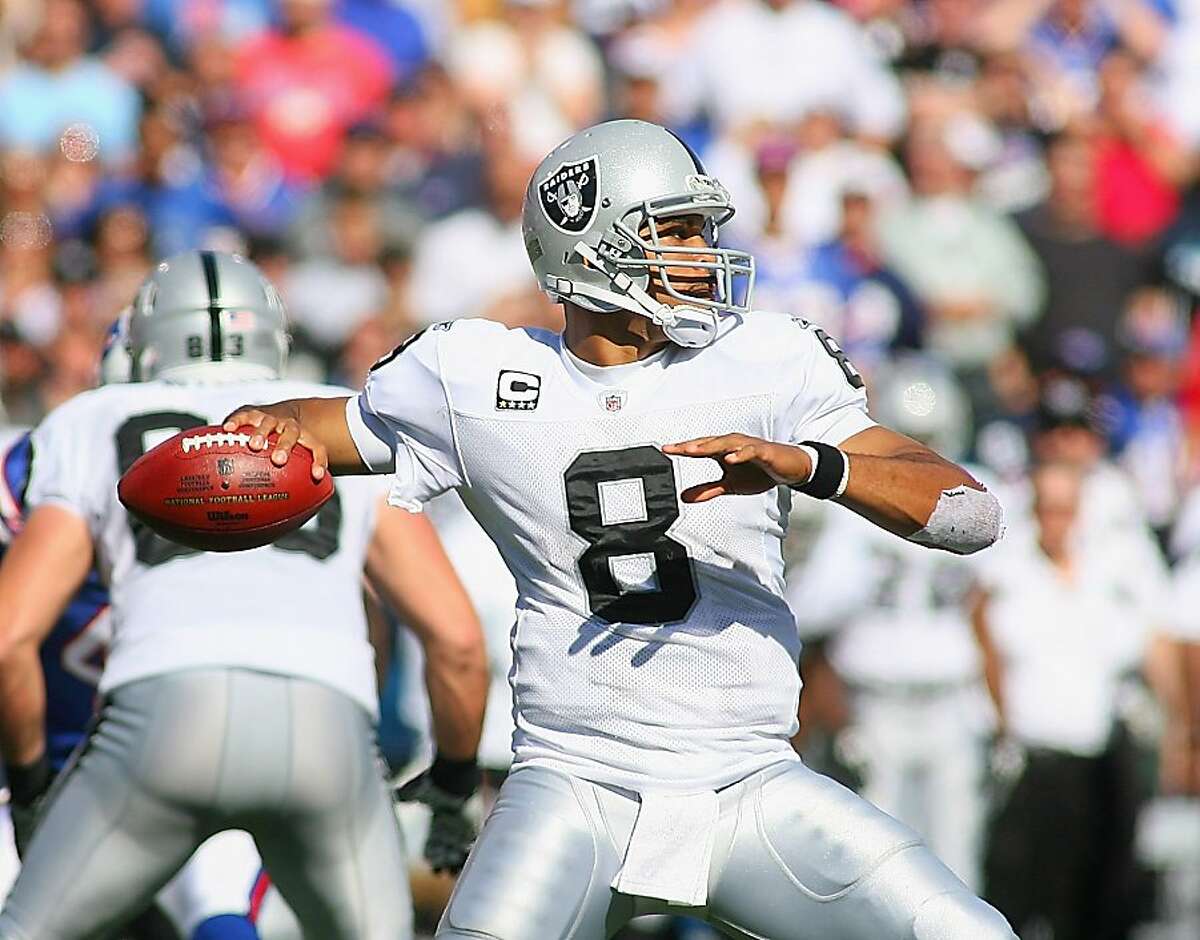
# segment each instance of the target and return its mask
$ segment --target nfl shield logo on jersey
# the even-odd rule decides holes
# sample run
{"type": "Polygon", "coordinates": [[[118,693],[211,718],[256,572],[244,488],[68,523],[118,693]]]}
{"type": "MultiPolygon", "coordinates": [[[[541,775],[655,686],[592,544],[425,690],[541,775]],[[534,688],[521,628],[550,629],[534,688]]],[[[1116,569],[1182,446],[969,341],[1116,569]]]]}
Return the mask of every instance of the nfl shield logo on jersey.
{"type": "Polygon", "coordinates": [[[601,406],[606,412],[613,413],[619,412],[623,407],[627,398],[627,392],[623,390],[611,390],[600,394],[599,399],[601,406]]]}
{"type": "Polygon", "coordinates": [[[592,156],[584,160],[562,165],[547,178],[539,184],[540,205],[544,215],[554,227],[568,234],[579,234],[587,230],[595,214],[598,188],[598,165],[596,157],[592,156]]]}

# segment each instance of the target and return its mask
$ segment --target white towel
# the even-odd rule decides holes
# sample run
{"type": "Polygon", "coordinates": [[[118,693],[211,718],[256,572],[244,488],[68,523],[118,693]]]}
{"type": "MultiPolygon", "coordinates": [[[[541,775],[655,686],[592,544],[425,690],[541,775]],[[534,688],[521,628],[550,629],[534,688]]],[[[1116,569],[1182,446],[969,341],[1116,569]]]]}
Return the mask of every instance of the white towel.
{"type": "Polygon", "coordinates": [[[688,793],[649,791],[642,793],[640,806],[622,866],[611,883],[612,888],[625,894],[660,899],[676,905],[702,906],[707,903],[708,876],[719,809],[718,798],[713,790],[688,793]]]}

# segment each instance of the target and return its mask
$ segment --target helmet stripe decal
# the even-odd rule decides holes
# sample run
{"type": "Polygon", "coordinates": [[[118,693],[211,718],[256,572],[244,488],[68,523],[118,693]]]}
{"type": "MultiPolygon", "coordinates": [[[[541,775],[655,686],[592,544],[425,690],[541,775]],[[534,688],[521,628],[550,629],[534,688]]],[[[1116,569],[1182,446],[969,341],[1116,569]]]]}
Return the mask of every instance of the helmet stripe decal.
{"type": "Polygon", "coordinates": [[[220,362],[223,358],[223,345],[220,320],[219,285],[216,255],[211,251],[201,251],[201,260],[205,278],[209,300],[208,309],[210,320],[210,360],[220,362]]]}

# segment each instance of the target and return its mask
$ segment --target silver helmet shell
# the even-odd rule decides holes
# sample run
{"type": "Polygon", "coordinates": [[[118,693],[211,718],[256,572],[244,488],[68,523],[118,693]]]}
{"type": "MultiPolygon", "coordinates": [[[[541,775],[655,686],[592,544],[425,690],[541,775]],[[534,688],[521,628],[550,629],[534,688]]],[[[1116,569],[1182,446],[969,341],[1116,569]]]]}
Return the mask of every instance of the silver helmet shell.
{"type": "Polygon", "coordinates": [[[527,251],[541,288],[556,302],[566,301],[594,312],[630,311],[658,322],[673,341],[686,346],[705,346],[715,337],[718,314],[750,310],[755,265],[749,253],[719,248],[719,227],[735,214],[727,191],[707,173],[697,156],[671,131],[647,122],[625,119],[606,122],[580,131],[551,152],[536,169],[527,188],[523,208],[523,233],[527,251]],[[658,227],[665,218],[699,215],[704,221],[705,249],[662,245],[658,227]],[[681,291],[670,277],[669,266],[706,270],[713,280],[713,297],[705,298],[681,291]],[[652,270],[675,303],[662,303],[647,293],[652,270]]]}
{"type": "Polygon", "coordinates": [[[871,384],[871,413],[880,423],[925,444],[949,459],[958,460],[965,456],[971,444],[972,413],[968,397],[950,370],[934,359],[917,353],[901,353],[882,369],[871,384]]]}
{"type": "Polygon", "coordinates": [[[254,264],[235,254],[212,251],[187,251],[162,261],[141,285],[134,301],[128,332],[134,382],[157,378],[204,381],[237,378],[278,378],[282,373],[289,348],[285,307],[276,289],[254,264]]]}

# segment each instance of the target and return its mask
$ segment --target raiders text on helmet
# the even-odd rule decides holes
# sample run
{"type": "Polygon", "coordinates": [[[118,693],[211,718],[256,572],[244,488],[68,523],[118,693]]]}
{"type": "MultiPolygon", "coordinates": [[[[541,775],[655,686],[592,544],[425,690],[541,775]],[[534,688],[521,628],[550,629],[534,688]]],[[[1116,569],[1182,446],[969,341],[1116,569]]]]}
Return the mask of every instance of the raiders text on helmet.
{"type": "Polygon", "coordinates": [[[135,298],[129,329],[129,344],[133,360],[133,380],[140,381],[163,377],[177,379],[276,378],[281,375],[287,355],[288,341],[284,305],[277,291],[255,265],[235,254],[210,251],[188,251],[162,261],[144,281],[135,298]]]}
{"type": "Polygon", "coordinates": [[[718,247],[718,227],[734,215],[727,191],[708,175],[694,153],[672,132],[648,122],[618,119],[583,130],[552,151],[533,173],[522,210],[525,245],[541,287],[556,301],[566,301],[595,312],[631,311],[662,325],[669,339],[683,346],[705,346],[715,338],[719,313],[749,311],[755,268],[750,254],[718,247]],[[658,228],[664,219],[698,215],[704,220],[705,248],[662,245],[658,228]],[[701,298],[682,291],[671,281],[670,266],[706,271],[712,279],[713,296],[701,298]],[[661,303],[647,291],[652,271],[676,304],[661,303]]]}

